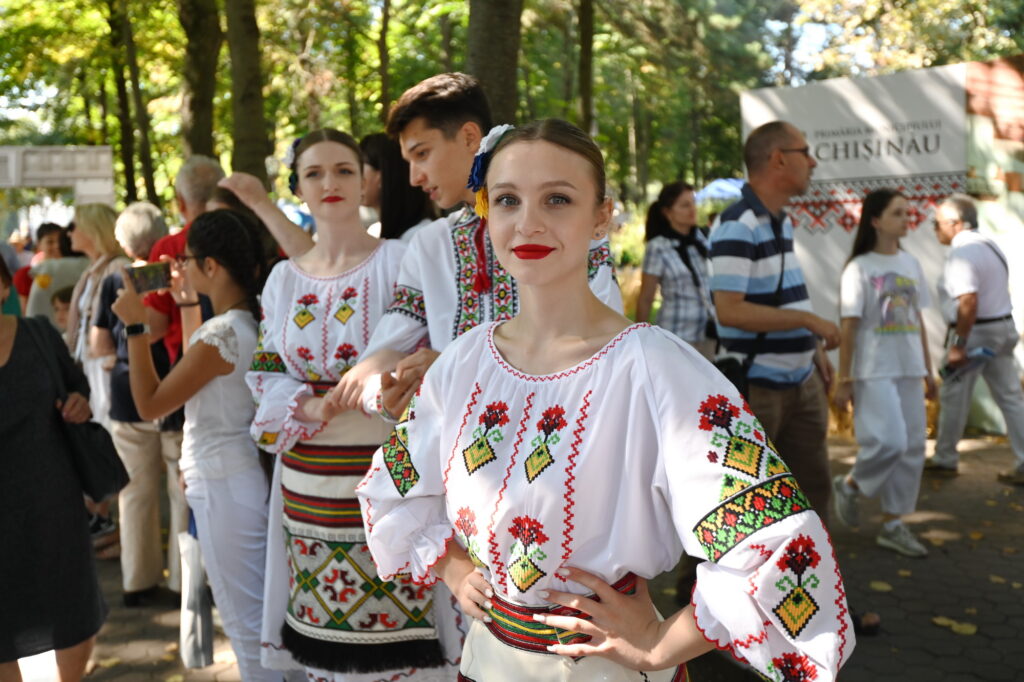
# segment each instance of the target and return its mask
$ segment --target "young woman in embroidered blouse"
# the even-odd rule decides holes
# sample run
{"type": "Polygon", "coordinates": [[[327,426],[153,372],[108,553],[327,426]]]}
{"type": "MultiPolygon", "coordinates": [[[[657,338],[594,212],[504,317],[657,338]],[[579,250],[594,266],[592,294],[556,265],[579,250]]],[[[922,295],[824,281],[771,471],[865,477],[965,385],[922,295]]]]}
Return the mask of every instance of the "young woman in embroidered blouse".
{"type": "Polygon", "coordinates": [[[163,380],[159,379],[152,356],[143,299],[133,288],[130,277],[123,277],[124,288],[111,308],[124,323],[128,344],[131,393],[141,419],[154,420],[185,406],[185,423],[180,466],[187,500],[194,514],[203,558],[222,620],[235,652],[243,680],[280,682],[281,674],[260,666],[260,633],[265,555],[268,480],[260,465],[257,449],[248,434],[254,411],[244,378],[257,341],[258,293],[264,272],[258,234],[244,216],[224,209],[200,215],[188,232],[186,249],[175,266],[173,294],[182,312],[183,338],[188,340],[181,360],[163,380]],[[202,324],[197,294],[209,295],[216,315],[202,324]]]}
{"type": "Polygon", "coordinates": [[[361,157],[356,141],[335,129],[309,133],[294,146],[292,186],[317,222],[317,243],[310,251],[275,266],[263,291],[260,341],[247,380],[258,405],[251,433],[263,448],[277,455],[271,497],[262,651],[264,664],[281,670],[304,666],[310,679],[361,682],[391,679],[398,674],[414,680],[448,679],[434,625],[430,590],[379,581],[369,558],[354,488],[367,470],[373,451],[387,438],[388,427],[380,418],[357,411],[340,412],[322,398],[363,355],[371,334],[390,302],[405,245],[397,240],[377,240],[366,233],[358,216],[362,188],[361,157]]]}
{"type": "Polygon", "coordinates": [[[611,215],[600,151],[582,131],[563,121],[545,120],[507,133],[495,147],[486,176],[491,238],[499,258],[520,284],[520,313],[508,322],[482,325],[452,343],[426,375],[420,391],[358,489],[370,544],[381,578],[409,572],[417,583],[446,582],[473,621],[463,651],[459,679],[493,682],[503,680],[683,680],[686,661],[718,645],[773,679],[832,680],[853,647],[843,588],[826,530],[736,390],[688,345],[663,329],[630,322],[601,303],[587,287],[586,257],[589,240],[604,234],[611,215]],[[644,581],[674,566],[682,550],[703,558],[691,605],[661,621],[657,618],[644,581]]]}

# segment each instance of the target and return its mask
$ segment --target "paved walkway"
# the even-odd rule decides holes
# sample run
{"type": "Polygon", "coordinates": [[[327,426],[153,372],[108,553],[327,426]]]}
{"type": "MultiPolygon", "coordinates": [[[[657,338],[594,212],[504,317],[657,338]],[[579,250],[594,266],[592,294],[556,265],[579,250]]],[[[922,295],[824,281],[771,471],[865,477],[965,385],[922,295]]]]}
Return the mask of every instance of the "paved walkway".
{"type": "MultiPolygon", "coordinates": [[[[954,479],[924,478],[918,513],[911,518],[912,528],[928,542],[930,557],[912,560],[874,545],[880,517],[878,502],[868,501],[862,508],[863,526],[859,534],[834,524],[834,541],[853,609],[878,611],[883,617],[883,630],[877,637],[862,637],[840,678],[844,682],[955,682],[1024,680],[1024,527],[1024,490],[996,482],[996,471],[1010,467],[1013,458],[1007,446],[991,440],[962,441],[961,475],[954,479]]],[[[120,605],[119,562],[100,561],[100,576],[112,612],[100,635],[94,659],[99,663],[89,682],[160,680],[167,682],[240,680],[232,651],[223,636],[217,636],[215,665],[201,670],[185,671],[177,655],[178,613],[171,593],[165,593],[161,605],[129,610],[120,605]]],[[[713,652],[690,664],[691,674],[696,682],[738,682],[758,679],[720,654],[713,652]]],[[[852,464],[855,448],[850,442],[835,440],[829,447],[835,472],[846,471],[852,464]]],[[[675,578],[667,575],[654,583],[653,590],[663,612],[674,610],[675,578]]],[[[53,679],[46,676],[26,676],[26,682],[53,679]]],[[[46,668],[46,656],[34,666],[46,668]]]]}

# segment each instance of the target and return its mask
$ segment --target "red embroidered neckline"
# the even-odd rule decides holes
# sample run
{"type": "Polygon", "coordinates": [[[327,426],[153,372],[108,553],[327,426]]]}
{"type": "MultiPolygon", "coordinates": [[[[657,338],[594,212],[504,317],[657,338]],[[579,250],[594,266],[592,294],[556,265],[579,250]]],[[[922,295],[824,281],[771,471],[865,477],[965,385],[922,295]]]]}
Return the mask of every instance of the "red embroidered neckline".
{"type": "Polygon", "coordinates": [[[345,271],[334,275],[324,276],[320,276],[314,275],[303,270],[295,264],[294,259],[288,258],[287,263],[291,270],[302,277],[317,281],[330,281],[346,277],[354,274],[366,267],[383,251],[385,244],[392,240],[384,240],[382,239],[372,252],[360,263],[345,271]]]}
{"type": "Polygon", "coordinates": [[[602,347],[599,351],[586,360],[570,368],[554,373],[542,375],[527,374],[513,367],[503,358],[494,344],[493,335],[494,331],[503,321],[491,322],[486,334],[487,343],[492,356],[496,363],[506,371],[521,380],[533,382],[554,381],[571,376],[585,370],[606,356],[629,334],[639,329],[651,327],[650,323],[634,323],[623,330],[602,347]]]}

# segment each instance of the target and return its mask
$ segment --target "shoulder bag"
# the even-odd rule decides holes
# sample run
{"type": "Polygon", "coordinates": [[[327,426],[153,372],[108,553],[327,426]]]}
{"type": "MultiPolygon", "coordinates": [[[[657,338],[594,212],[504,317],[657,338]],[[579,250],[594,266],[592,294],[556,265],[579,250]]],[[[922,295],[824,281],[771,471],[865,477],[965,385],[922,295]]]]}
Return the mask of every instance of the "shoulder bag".
{"type": "MultiPolygon", "coordinates": [[[[108,432],[102,425],[92,420],[79,424],[67,423],[62,418],[61,422],[68,445],[68,452],[83,491],[96,502],[101,502],[118,494],[129,482],[129,476],[108,432]]],[[[24,327],[34,339],[62,402],[67,400],[68,393],[61,370],[53,356],[52,344],[47,341],[37,324],[49,324],[48,320],[23,318],[24,327]]]]}

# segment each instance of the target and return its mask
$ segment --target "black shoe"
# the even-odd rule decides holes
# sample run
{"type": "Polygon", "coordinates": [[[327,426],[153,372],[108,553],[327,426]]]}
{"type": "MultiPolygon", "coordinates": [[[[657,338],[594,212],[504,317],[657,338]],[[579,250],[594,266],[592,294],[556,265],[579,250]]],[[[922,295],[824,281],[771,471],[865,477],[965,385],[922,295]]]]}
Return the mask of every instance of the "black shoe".
{"type": "Polygon", "coordinates": [[[950,467],[936,464],[933,459],[927,459],[924,464],[923,471],[926,474],[942,477],[950,478],[958,476],[958,466],[950,467]]]}
{"type": "Polygon", "coordinates": [[[135,608],[149,605],[156,599],[158,592],[158,587],[155,586],[144,590],[123,593],[123,603],[126,608],[135,608]]]}

